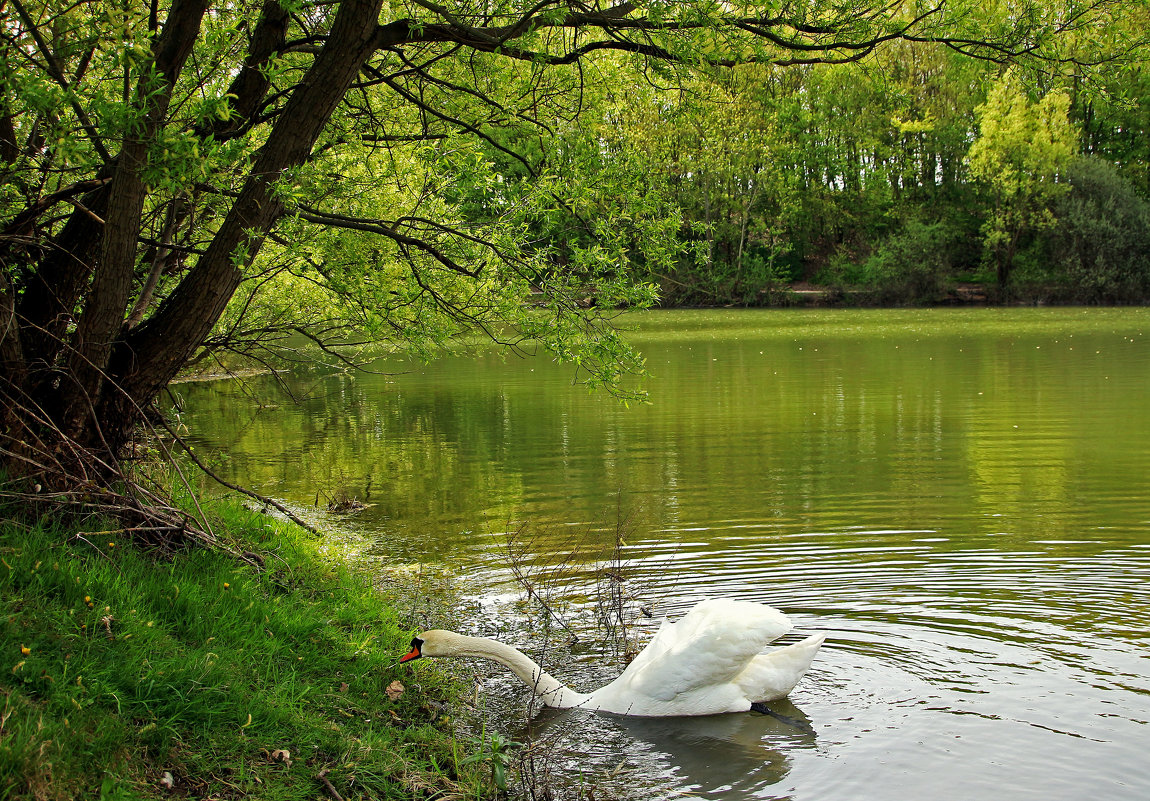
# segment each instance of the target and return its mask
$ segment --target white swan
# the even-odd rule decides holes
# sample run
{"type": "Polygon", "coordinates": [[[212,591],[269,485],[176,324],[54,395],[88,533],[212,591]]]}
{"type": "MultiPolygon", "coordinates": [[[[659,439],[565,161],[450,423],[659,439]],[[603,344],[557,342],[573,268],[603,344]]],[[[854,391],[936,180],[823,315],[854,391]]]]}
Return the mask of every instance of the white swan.
{"type": "Polygon", "coordinates": [[[478,657],[502,663],[529,686],[546,705],[558,708],[577,707],[619,714],[649,717],[699,715],[749,711],[755,704],[786,696],[808,669],[826,634],[820,632],[792,645],[760,655],[763,647],[791,629],[790,621],[778,610],[758,603],[713,598],[696,604],[680,621],[664,623],[652,640],[615,681],[587,695],[563,685],[517,649],[487,638],[467,636],[444,630],[427,630],[411,640],[412,650],[400,659],[401,663],[423,657],[478,657]]]}

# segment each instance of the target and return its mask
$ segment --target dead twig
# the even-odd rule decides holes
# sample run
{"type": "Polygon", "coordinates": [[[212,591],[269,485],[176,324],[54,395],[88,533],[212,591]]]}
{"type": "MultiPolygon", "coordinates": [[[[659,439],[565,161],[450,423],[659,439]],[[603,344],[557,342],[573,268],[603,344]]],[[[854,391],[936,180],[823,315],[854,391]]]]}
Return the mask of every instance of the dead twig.
{"type": "Polygon", "coordinates": [[[329,771],[326,767],[316,775],[316,779],[322,784],[325,789],[335,801],[344,801],[344,799],[331,782],[326,777],[329,771]]]}
{"type": "Polygon", "coordinates": [[[181,447],[186,455],[196,466],[202,472],[214,481],[229,489],[247,496],[265,505],[274,508],[290,520],[313,534],[320,534],[319,530],[301,518],[284,505],[270,498],[243,487],[227,481],[214,473],[199,459],[183,440],[167,423],[163,422],[163,426],[176,443],[181,447]]]}

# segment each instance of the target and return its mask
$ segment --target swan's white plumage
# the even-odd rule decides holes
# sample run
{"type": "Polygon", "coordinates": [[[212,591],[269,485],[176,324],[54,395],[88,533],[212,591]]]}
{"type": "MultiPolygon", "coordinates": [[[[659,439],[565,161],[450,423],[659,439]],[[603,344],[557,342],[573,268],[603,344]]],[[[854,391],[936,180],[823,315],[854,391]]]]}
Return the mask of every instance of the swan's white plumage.
{"type": "Polygon", "coordinates": [[[547,705],[561,708],[578,707],[614,713],[641,716],[701,715],[750,710],[752,703],[772,700],[787,695],[807,670],[826,636],[820,633],[792,645],[763,654],[761,649],[791,629],[790,621],[779,611],[761,604],[727,599],[713,599],[700,602],[678,621],[664,623],[650,643],[613,682],[589,694],[578,693],[555,680],[521,652],[496,641],[440,631],[425,632],[419,636],[423,656],[477,656],[501,662],[527,683],[547,705]]]}
{"type": "Polygon", "coordinates": [[[790,621],[777,610],[760,604],[726,599],[711,599],[699,603],[677,622],[666,621],[645,649],[635,658],[617,680],[592,696],[597,696],[610,688],[631,693],[668,702],[677,696],[704,687],[730,683],[765,646],[790,630],[790,621]]]}

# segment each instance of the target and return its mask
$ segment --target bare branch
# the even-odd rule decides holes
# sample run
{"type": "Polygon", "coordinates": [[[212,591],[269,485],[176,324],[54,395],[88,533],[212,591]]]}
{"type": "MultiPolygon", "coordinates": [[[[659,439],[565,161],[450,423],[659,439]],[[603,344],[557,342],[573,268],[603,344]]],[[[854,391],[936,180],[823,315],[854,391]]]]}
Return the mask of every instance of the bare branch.
{"type": "Polygon", "coordinates": [[[327,226],[374,233],[390,239],[403,246],[415,248],[429,255],[449,270],[473,278],[478,276],[482,270],[482,265],[475,269],[468,269],[459,264],[428,242],[405,235],[393,226],[382,221],[357,218],[330,212],[325,212],[302,205],[297,212],[301,219],[327,226]]]}

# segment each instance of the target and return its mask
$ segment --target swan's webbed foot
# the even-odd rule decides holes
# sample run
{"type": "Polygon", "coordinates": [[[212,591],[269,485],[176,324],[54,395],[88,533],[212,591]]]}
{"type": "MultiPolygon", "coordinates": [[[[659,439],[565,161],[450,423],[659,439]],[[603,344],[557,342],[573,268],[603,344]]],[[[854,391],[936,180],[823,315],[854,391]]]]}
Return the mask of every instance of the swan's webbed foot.
{"type": "Polygon", "coordinates": [[[804,733],[815,735],[816,733],[810,723],[778,712],[772,709],[764,702],[752,702],[751,706],[749,711],[766,715],[772,717],[780,722],[804,733]]]}

